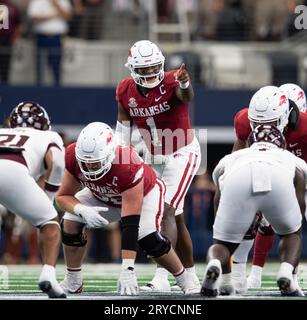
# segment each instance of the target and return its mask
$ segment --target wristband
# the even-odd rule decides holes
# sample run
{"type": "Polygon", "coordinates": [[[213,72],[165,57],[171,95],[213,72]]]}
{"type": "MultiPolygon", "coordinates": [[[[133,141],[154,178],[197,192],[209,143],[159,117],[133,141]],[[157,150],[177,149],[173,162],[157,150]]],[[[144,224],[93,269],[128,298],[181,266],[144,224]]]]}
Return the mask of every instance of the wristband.
{"type": "Polygon", "coordinates": [[[182,89],[187,89],[189,87],[190,83],[188,80],[187,82],[183,83],[179,82],[179,87],[182,89]]]}

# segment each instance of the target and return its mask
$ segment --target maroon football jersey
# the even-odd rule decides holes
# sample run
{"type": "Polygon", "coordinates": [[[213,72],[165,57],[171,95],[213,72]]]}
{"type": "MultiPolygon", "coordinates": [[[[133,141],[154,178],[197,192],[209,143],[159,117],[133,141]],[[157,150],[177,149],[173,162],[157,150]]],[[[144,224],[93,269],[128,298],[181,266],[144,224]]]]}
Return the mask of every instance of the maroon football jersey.
{"type": "MultiPolygon", "coordinates": [[[[287,146],[287,150],[288,150],[297,156],[301,158],[307,163],[307,114],[301,112],[298,124],[296,129],[289,128],[285,128],[284,135],[286,139],[287,146]]],[[[234,125],[237,138],[241,140],[247,140],[248,137],[251,131],[250,123],[248,117],[248,108],[244,108],[237,113],[234,120],[234,125]]]]}
{"type": "Polygon", "coordinates": [[[96,198],[111,206],[117,207],[121,207],[121,193],[135,186],[144,178],[144,196],[146,196],[154,187],[156,180],[156,173],[146,164],[142,160],[131,147],[118,146],[116,149],[116,156],[113,162],[110,171],[98,180],[94,181],[89,180],[82,174],[75,156],[75,147],[76,143],[72,143],[66,149],[65,162],[66,168],[80,183],[84,187],[88,187],[96,198]]]}
{"type": "Polygon", "coordinates": [[[153,154],[170,154],[192,142],[194,135],[190,122],[188,104],[180,101],[175,95],[175,90],[179,84],[175,79],[174,74],[176,70],[166,72],[163,81],[156,87],[150,90],[145,98],[134,81],[131,77],[123,79],[118,85],[116,91],[116,99],[125,109],[137,126],[145,142],[148,149],[153,154]]]}

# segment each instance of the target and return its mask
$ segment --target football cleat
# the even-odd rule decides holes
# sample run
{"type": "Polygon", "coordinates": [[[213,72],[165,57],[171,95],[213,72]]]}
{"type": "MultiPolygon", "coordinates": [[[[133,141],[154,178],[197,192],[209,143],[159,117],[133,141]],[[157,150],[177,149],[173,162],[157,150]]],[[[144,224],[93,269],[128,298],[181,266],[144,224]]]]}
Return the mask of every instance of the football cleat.
{"type": "Polygon", "coordinates": [[[304,294],[302,295],[302,291],[297,289],[293,290],[291,288],[291,279],[290,279],[286,277],[282,277],[277,279],[277,284],[280,290],[282,296],[304,296],[304,294]]]}
{"type": "Polygon", "coordinates": [[[231,284],[221,284],[219,287],[219,294],[223,296],[235,295],[236,292],[234,286],[231,284]]]}
{"type": "Polygon", "coordinates": [[[153,280],[145,285],[140,287],[140,291],[147,292],[171,292],[171,287],[169,281],[163,281],[159,279],[154,278],[153,280]]]}
{"type": "Polygon", "coordinates": [[[60,285],[66,294],[77,294],[82,293],[83,289],[83,284],[82,275],[81,277],[79,273],[78,276],[70,273],[68,273],[67,275],[66,273],[64,280],[60,282],[60,285]]]}
{"type": "Polygon", "coordinates": [[[239,294],[243,294],[247,292],[247,281],[246,277],[236,277],[232,276],[232,279],[235,292],[239,294]]]}
{"type": "Polygon", "coordinates": [[[195,274],[190,273],[185,270],[181,275],[175,277],[177,285],[179,286],[186,296],[192,294],[190,295],[200,294],[200,285],[199,281],[195,281],[195,274]]]}
{"type": "Polygon", "coordinates": [[[64,281],[67,279],[64,279],[61,283],[60,281],[60,285],[66,294],[78,294],[82,293],[83,289],[83,281],[80,285],[80,283],[76,284],[78,283],[73,284],[69,284],[68,281],[64,281]]]}
{"type": "Polygon", "coordinates": [[[171,286],[171,291],[174,292],[182,292],[181,288],[176,284],[176,285],[171,286]]]}
{"type": "Polygon", "coordinates": [[[44,265],[39,279],[39,287],[41,291],[47,294],[49,298],[66,298],[66,295],[64,291],[57,281],[56,278],[55,274],[55,270],[54,266],[44,265]]]}
{"type": "Polygon", "coordinates": [[[218,281],[220,277],[221,273],[221,266],[220,262],[216,259],[212,260],[211,260],[207,266],[204,276],[204,278],[201,289],[201,295],[203,296],[212,297],[216,297],[218,294],[218,281]]]}
{"type": "Polygon", "coordinates": [[[289,271],[292,269],[287,268],[287,264],[286,263],[282,263],[279,271],[277,275],[277,284],[280,290],[282,296],[304,296],[304,294],[300,288],[297,281],[295,281],[295,276],[289,271]]]}
{"type": "Polygon", "coordinates": [[[261,288],[262,282],[261,278],[250,275],[247,279],[247,287],[248,289],[255,288],[261,288]]]}

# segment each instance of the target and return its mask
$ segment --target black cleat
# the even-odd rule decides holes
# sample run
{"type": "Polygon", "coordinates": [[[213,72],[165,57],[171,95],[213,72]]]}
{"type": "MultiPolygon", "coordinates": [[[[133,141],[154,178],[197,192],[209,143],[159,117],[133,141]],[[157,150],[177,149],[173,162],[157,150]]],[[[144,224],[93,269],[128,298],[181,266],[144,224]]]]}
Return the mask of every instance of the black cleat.
{"type": "Polygon", "coordinates": [[[57,294],[52,287],[51,282],[49,281],[43,281],[39,283],[39,286],[40,290],[47,294],[49,298],[66,298],[66,294],[65,293],[57,294]]]}
{"type": "Polygon", "coordinates": [[[302,294],[297,290],[290,292],[290,288],[291,280],[285,277],[282,277],[277,280],[277,282],[278,286],[281,292],[281,296],[290,296],[288,297],[294,296],[292,297],[298,296],[302,296],[302,294]]]}
{"type": "Polygon", "coordinates": [[[218,294],[218,289],[209,288],[213,286],[213,285],[217,280],[220,274],[220,270],[218,267],[214,266],[210,266],[207,271],[206,274],[204,281],[202,285],[201,292],[201,296],[214,297],[216,297],[218,294]]]}

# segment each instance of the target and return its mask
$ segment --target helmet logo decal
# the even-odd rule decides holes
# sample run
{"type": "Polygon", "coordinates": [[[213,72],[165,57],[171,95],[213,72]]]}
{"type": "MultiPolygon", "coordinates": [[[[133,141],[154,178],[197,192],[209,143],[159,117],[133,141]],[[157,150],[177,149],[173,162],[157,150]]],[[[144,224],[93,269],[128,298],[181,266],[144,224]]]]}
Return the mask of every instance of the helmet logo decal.
{"type": "Polygon", "coordinates": [[[283,94],[280,98],[280,101],[279,106],[283,105],[286,101],[287,99],[288,98],[284,95],[283,94]]]}
{"type": "Polygon", "coordinates": [[[113,136],[112,132],[110,132],[106,140],[107,142],[108,145],[112,140],[113,136]]]}
{"type": "Polygon", "coordinates": [[[300,91],[298,95],[298,100],[301,99],[305,98],[304,97],[304,92],[302,91],[300,91]]]}

